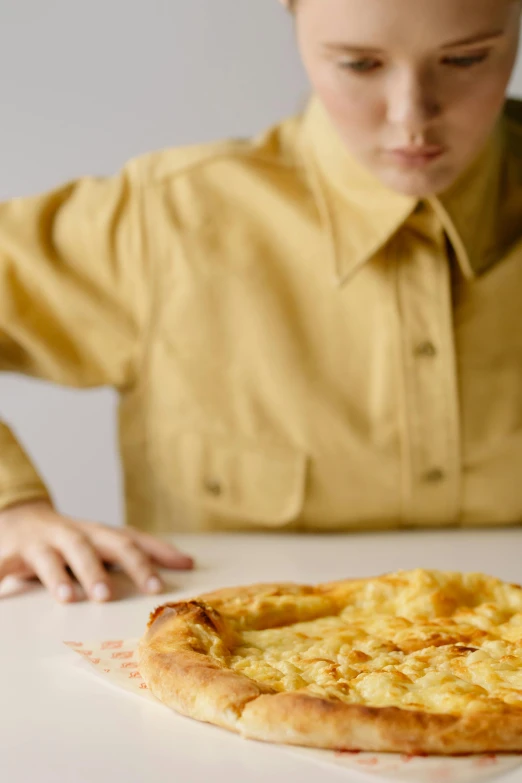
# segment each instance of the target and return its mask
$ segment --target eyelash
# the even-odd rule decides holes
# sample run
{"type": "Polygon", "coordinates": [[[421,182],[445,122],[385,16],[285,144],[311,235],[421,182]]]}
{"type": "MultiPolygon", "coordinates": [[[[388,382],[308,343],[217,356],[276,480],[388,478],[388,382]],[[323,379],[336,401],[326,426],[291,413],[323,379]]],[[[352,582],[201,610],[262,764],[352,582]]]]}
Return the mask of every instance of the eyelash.
{"type": "MultiPolygon", "coordinates": [[[[486,61],[489,57],[489,53],[483,53],[483,54],[463,56],[459,57],[446,57],[442,64],[461,69],[469,69],[486,61]]],[[[341,69],[353,71],[356,75],[364,75],[372,73],[381,66],[378,62],[370,60],[358,60],[360,61],[342,62],[339,65],[341,69]]]]}

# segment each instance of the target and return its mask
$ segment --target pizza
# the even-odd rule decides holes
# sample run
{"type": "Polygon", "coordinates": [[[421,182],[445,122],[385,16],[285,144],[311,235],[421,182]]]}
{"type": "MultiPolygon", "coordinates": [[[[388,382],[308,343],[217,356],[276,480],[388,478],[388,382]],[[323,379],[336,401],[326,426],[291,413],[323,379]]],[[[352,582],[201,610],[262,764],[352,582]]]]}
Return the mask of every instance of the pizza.
{"type": "Polygon", "coordinates": [[[312,586],[296,584],[263,584],[224,589],[189,600],[163,604],[151,614],[148,627],[139,645],[139,669],[152,694],[179,713],[263,741],[348,751],[397,752],[412,754],[457,754],[522,751],[522,588],[485,575],[416,569],[367,579],[351,579],[312,586]]]}

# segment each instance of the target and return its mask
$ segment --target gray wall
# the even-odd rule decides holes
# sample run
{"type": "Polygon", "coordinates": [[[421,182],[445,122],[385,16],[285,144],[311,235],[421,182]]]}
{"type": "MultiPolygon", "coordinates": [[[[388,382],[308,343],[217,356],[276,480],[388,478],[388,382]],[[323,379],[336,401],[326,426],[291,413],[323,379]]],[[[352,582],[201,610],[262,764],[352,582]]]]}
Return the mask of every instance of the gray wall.
{"type": "MultiPolygon", "coordinates": [[[[42,191],[78,175],[112,173],[132,156],[161,147],[251,134],[301,107],[308,91],[295,49],[290,21],[275,0],[0,0],[0,91],[2,106],[0,129],[0,199],[42,191]]],[[[0,378],[0,415],[14,427],[50,485],[61,509],[67,513],[116,524],[122,520],[122,508],[114,425],[115,396],[108,390],[74,392],[18,377],[4,376],[0,378]]],[[[511,92],[522,96],[522,62],[518,65],[511,92]]]]}

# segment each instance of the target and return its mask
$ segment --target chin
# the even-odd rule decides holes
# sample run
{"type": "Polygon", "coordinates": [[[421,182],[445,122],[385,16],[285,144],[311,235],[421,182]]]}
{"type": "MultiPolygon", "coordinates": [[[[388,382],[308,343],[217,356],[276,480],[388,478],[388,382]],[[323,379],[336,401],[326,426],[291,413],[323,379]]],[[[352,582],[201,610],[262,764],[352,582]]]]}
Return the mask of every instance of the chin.
{"type": "Polygon", "coordinates": [[[440,170],[407,172],[388,170],[376,173],[383,184],[392,190],[407,196],[413,197],[422,198],[441,193],[449,188],[455,182],[460,172],[450,171],[446,168],[445,170],[440,170]]]}
{"type": "Polygon", "coordinates": [[[393,176],[388,176],[381,179],[384,185],[395,192],[407,196],[421,198],[433,195],[436,191],[435,186],[431,181],[421,180],[417,177],[393,176]]]}

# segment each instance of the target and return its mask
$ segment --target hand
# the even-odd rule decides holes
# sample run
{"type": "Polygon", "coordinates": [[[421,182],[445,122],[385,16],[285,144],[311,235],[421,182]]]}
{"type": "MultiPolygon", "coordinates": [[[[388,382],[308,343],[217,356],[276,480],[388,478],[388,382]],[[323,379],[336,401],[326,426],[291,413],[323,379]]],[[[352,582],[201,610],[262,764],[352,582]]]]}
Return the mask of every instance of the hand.
{"type": "Polygon", "coordinates": [[[74,520],[59,514],[47,501],[36,501],[16,505],[0,511],[0,581],[7,576],[30,578],[37,577],[58,601],[66,603],[77,600],[74,580],[68,569],[74,574],[89,599],[100,602],[111,600],[112,594],[110,578],[104,564],[115,564],[121,567],[144,593],[155,594],[161,592],[163,585],[154,565],[172,569],[192,569],[193,560],[172,546],[148,534],[130,528],[118,529],[96,523],[74,520]]]}

